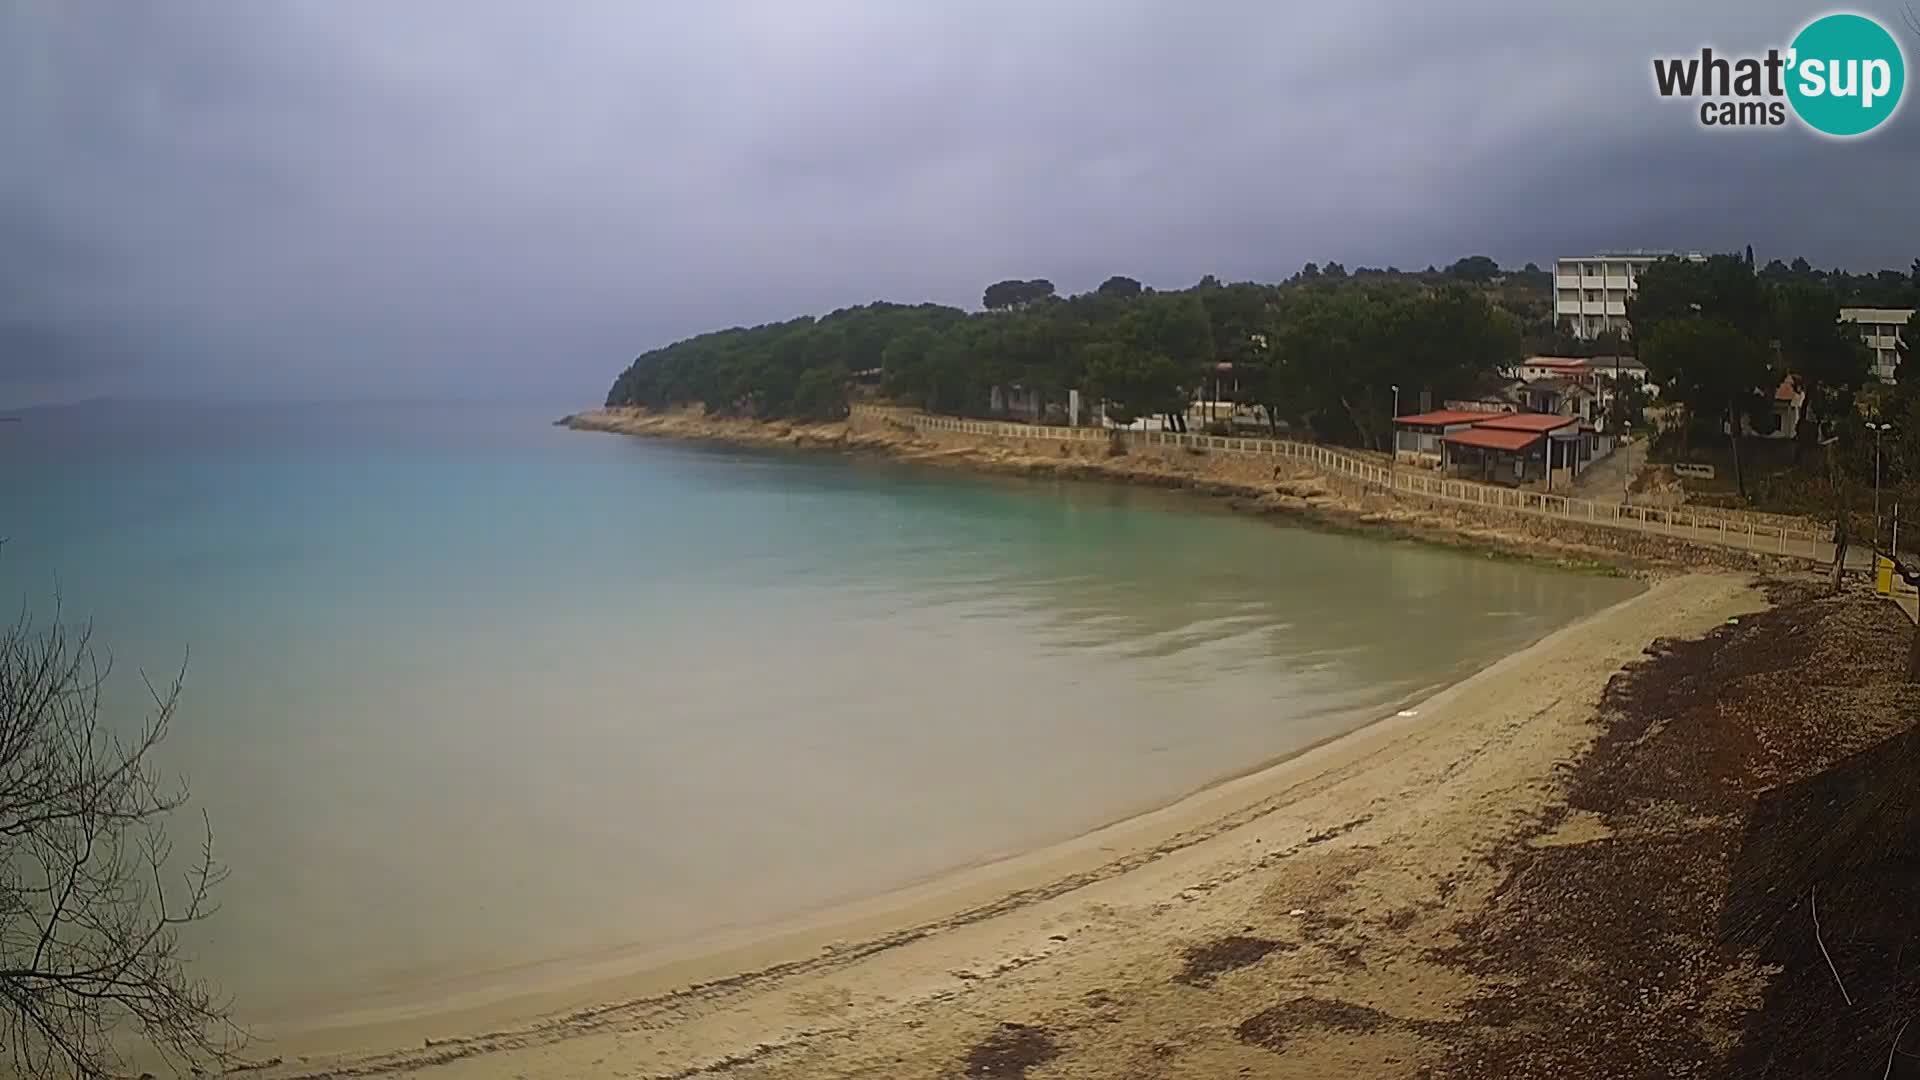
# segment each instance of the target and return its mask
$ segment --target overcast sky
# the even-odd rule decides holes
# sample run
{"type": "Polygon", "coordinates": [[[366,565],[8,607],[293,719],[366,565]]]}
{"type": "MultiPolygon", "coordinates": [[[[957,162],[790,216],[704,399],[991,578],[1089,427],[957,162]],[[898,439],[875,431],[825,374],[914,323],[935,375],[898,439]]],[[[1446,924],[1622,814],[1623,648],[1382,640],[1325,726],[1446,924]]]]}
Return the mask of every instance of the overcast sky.
{"type": "MultiPolygon", "coordinates": [[[[1119,272],[1171,288],[1200,278],[1280,280],[1308,260],[1416,268],[1479,252],[1513,265],[1618,246],[1737,250],[1857,268],[1906,267],[1920,249],[1920,108],[1911,103],[1878,135],[1844,144],[1799,129],[1704,132],[1693,107],[1653,96],[1652,56],[1778,46],[1823,6],[1762,0],[1594,4],[1235,0],[875,0],[446,2],[0,0],[0,406],[105,394],[301,398],[453,394],[592,403],[633,355],[686,334],[883,299],[975,305],[991,280],[1042,275],[1072,293],[1119,272]]],[[[1857,6],[1897,27],[1896,2],[1857,6]]]]}

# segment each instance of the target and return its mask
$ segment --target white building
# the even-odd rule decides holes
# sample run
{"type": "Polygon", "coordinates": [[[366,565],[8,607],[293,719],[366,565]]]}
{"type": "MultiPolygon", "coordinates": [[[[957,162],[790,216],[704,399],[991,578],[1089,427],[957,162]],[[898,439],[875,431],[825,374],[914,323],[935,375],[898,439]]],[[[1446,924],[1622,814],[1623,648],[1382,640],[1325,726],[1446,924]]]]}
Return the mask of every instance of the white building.
{"type": "Polygon", "coordinates": [[[1517,368],[1518,378],[1528,382],[1561,377],[1574,378],[1587,373],[1586,361],[1581,358],[1534,356],[1523,360],[1517,368]]]}
{"type": "Polygon", "coordinates": [[[1873,353],[1873,370],[1882,382],[1894,382],[1898,356],[1897,348],[1904,339],[1904,331],[1915,309],[1892,309],[1843,307],[1840,312],[1841,321],[1858,325],[1860,336],[1873,353]]]}
{"type": "Polygon", "coordinates": [[[1513,372],[1523,382],[1517,391],[1520,403],[1528,410],[1578,416],[1600,424],[1613,403],[1616,381],[1636,383],[1651,396],[1657,396],[1658,388],[1649,383],[1647,367],[1636,358],[1628,356],[1609,356],[1581,358],[1532,356],[1515,366],[1513,372]]]}
{"type": "Polygon", "coordinates": [[[1527,358],[1510,370],[1519,379],[1530,382],[1543,379],[1566,378],[1592,389],[1599,389],[1616,377],[1647,385],[1648,373],[1644,364],[1634,356],[1568,357],[1535,356],[1527,358]]]}
{"type": "MultiPolygon", "coordinates": [[[[1627,337],[1631,333],[1627,318],[1627,301],[1637,286],[1639,276],[1653,263],[1676,252],[1633,251],[1556,259],[1554,272],[1555,316],[1557,322],[1570,326],[1575,337],[1591,340],[1609,329],[1627,337]]],[[[1704,256],[1694,251],[1682,257],[1696,261],[1704,261],[1704,256]]]]}

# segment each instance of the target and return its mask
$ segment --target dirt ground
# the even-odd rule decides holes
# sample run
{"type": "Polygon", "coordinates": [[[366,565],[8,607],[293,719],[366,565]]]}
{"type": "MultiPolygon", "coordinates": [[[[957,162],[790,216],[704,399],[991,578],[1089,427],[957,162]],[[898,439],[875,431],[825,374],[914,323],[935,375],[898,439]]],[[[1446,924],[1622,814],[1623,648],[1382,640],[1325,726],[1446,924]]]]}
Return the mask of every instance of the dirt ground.
{"type": "Polygon", "coordinates": [[[1467,1027],[1446,1037],[1448,1064],[1433,1076],[1788,1077],[1843,1075],[1920,1076],[1892,1047],[1899,1026],[1920,1013],[1920,949],[1907,950],[1920,926],[1920,835],[1914,811],[1920,764],[1913,731],[1920,720],[1920,688],[1899,681],[1912,627],[1892,607],[1857,594],[1827,599],[1804,587],[1776,587],[1777,606],[1695,640],[1662,642],[1612,684],[1602,709],[1607,731],[1570,773],[1568,799],[1498,855],[1509,876],[1487,907],[1462,927],[1462,943],[1447,956],[1485,986],[1466,1013],[1467,1027]],[[1820,949],[1824,942],[1854,1000],[1850,1006],[1820,949]],[[1817,907],[1826,938],[1814,934],[1817,907]]]}

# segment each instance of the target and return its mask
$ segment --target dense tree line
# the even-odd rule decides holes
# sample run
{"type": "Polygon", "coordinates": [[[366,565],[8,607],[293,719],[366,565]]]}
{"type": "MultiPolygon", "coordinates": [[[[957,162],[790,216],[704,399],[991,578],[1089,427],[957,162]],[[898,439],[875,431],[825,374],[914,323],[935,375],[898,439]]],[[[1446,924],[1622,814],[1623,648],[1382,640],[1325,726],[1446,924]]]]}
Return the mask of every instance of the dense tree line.
{"type": "Polygon", "coordinates": [[[940,339],[966,323],[969,316],[957,309],[929,304],[914,306],[877,303],[833,312],[821,318],[806,317],[750,328],[735,328],[694,336],[642,355],[616,379],[607,399],[608,405],[659,408],[702,402],[710,412],[759,418],[831,419],[846,415],[846,383],[853,372],[880,368],[890,346],[917,331],[940,339]]]}
{"type": "Polygon", "coordinates": [[[1881,482],[1896,494],[1906,488],[1920,504],[1920,371],[1911,359],[1911,344],[1920,338],[1920,319],[1909,319],[1894,386],[1879,384],[1857,326],[1839,321],[1842,306],[1907,307],[1920,300],[1920,278],[1889,273],[1869,276],[1811,271],[1801,259],[1789,268],[1776,262],[1756,272],[1750,257],[1725,255],[1698,262],[1666,259],[1643,272],[1627,309],[1639,355],[1665,401],[1683,406],[1693,434],[1729,440],[1737,490],[1746,495],[1742,442],[1749,427],[1767,434],[1776,390],[1786,381],[1805,398],[1795,435],[1802,458],[1815,446],[1829,447],[1825,458],[1841,505],[1852,500],[1838,489],[1872,484],[1869,424],[1894,424],[1894,439],[1882,432],[1881,482]]]}
{"type": "Polygon", "coordinates": [[[1521,355],[1520,324],[1474,283],[1440,274],[1408,275],[1395,271],[1347,272],[1333,264],[1309,267],[1282,285],[1204,281],[1188,289],[1156,292],[1120,275],[1083,294],[1061,298],[1047,281],[1001,281],[987,288],[979,314],[935,305],[874,304],[810,318],[699,335],[643,355],[617,379],[607,399],[612,406],[667,407],[698,402],[714,413],[764,418],[831,419],[845,415],[849,379],[876,371],[884,394],[938,412],[977,416],[987,411],[993,386],[1022,387],[1056,413],[1074,389],[1103,402],[1116,423],[1156,414],[1184,430],[1189,402],[1216,377],[1237,379],[1242,397],[1266,405],[1271,421],[1306,425],[1326,438],[1384,446],[1396,382],[1411,403],[1424,390],[1437,397],[1470,389],[1521,355]]]}
{"type": "Polygon", "coordinates": [[[1920,258],[1915,258],[1906,272],[1888,269],[1872,273],[1854,274],[1839,268],[1823,270],[1812,267],[1805,258],[1795,258],[1789,264],[1777,259],[1769,261],[1756,275],[1769,285],[1796,282],[1819,285],[1832,291],[1842,306],[1885,308],[1920,308],[1920,258]]]}
{"type": "MultiPolygon", "coordinates": [[[[1551,275],[1534,264],[1508,271],[1484,255],[1420,271],[1310,263],[1281,283],[1222,283],[1210,275],[1186,290],[1156,291],[1125,275],[1111,277],[1090,292],[1063,297],[1047,279],[998,281],[985,289],[978,313],[943,306],[878,303],[780,323],[702,334],[644,354],[616,379],[607,404],[663,407],[700,403],[713,413],[761,418],[834,419],[845,414],[850,381],[877,381],[883,393],[902,402],[949,414],[986,415],[994,386],[1021,387],[1057,415],[1073,389],[1104,403],[1115,422],[1156,415],[1181,430],[1190,403],[1228,363],[1242,399],[1264,406],[1267,416],[1335,442],[1384,446],[1398,384],[1404,406],[1470,392],[1528,352],[1597,354],[1632,348],[1623,340],[1571,342],[1555,323],[1551,275]]],[[[1702,291],[1745,336],[1733,342],[1720,326],[1672,328],[1661,342],[1667,356],[1714,353],[1710,346],[1732,346],[1726,374],[1703,373],[1681,393],[1702,412],[1750,407],[1770,386],[1764,373],[1785,364],[1817,391],[1819,416],[1836,416],[1860,384],[1856,350],[1842,352],[1830,317],[1840,304],[1893,305],[1920,286],[1912,276],[1814,271],[1801,260],[1755,272],[1747,259],[1713,260],[1699,275],[1742,275],[1707,290],[1683,269],[1662,269],[1637,310],[1642,320],[1661,321],[1666,301],[1661,280],[1673,274],[1677,292],[1702,291]],[[1775,351],[1773,324],[1782,318],[1794,328],[1775,351]]]]}

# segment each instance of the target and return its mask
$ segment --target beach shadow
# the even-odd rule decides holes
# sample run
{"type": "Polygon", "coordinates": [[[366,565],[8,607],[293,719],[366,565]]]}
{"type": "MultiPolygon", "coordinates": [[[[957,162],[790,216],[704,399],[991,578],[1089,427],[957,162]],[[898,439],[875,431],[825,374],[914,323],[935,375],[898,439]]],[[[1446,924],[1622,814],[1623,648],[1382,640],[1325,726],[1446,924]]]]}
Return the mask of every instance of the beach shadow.
{"type": "Polygon", "coordinates": [[[1731,1071],[1743,1078],[1860,1075],[1920,1078],[1920,999],[1920,730],[1910,728],[1801,781],[1776,787],[1757,798],[1732,871],[1720,921],[1722,940],[1735,951],[1756,953],[1759,963],[1776,970],[1761,1005],[1748,1019],[1731,1071]]]}
{"type": "Polygon", "coordinates": [[[1050,1032],[1041,1027],[1015,1023],[1003,1023],[972,1049],[966,1060],[965,1076],[979,1080],[1024,1080],[1029,1069],[1041,1066],[1059,1056],[1060,1050],[1050,1032]]]}

